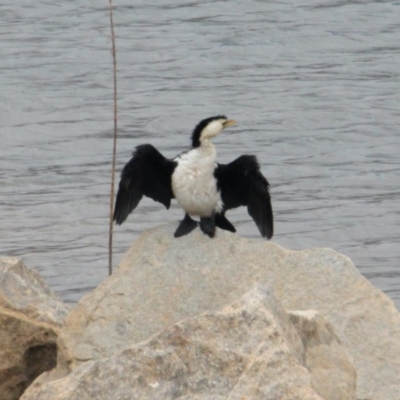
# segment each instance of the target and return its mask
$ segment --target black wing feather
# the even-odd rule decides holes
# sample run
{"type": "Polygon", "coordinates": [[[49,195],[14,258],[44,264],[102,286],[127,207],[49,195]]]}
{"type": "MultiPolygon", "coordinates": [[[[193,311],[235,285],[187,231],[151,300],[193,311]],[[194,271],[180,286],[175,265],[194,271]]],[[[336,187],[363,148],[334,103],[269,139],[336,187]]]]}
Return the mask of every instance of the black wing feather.
{"type": "Polygon", "coordinates": [[[136,207],[144,195],[151,198],[156,201],[161,203],[169,210],[171,200],[174,196],[172,191],[171,182],[171,176],[176,166],[176,162],[167,159],[155,148],[149,144],[145,144],[137,147],[130,161],[123,168],[119,185],[113,219],[118,224],[122,224],[128,216],[136,207]]]}
{"type": "Polygon", "coordinates": [[[227,165],[219,164],[215,170],[215,175],[224,205],[223,213],[227,210],[243,206],[247,206],[248,212],[256,224],[262,236],[270,239],[273,235],[273,214],[269,189],[269,184],[266,178],[262,174],[256,157],[252,155],[243,155],[227,165]]]}

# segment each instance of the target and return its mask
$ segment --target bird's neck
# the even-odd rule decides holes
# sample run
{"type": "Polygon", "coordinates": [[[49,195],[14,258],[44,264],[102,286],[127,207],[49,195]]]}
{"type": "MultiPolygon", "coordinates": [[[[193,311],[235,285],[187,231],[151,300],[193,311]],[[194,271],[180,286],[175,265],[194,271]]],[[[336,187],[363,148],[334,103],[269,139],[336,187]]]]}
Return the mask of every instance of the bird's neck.
{"type": "Polygon", "coordinates": [[[201,142],[199,149],[199,150],[203,156],[208,157],[216,157],[216,151],[215,147],[211,142],[210,140],[206,139],[201,142]]]}

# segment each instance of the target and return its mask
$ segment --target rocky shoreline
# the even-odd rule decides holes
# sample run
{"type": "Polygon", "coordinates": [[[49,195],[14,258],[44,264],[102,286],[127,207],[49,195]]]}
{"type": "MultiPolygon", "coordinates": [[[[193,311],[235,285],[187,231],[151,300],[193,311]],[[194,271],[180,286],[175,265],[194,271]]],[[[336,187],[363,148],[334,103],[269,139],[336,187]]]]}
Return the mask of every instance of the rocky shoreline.
{"type": "Polygon", "coordinates": [[[178,240],[172,237],[177,224],[169,224],[144,232],[135,242],[114,274],[70,310],[50,291],[39,274],[26,268],[20,260],[13,258],[0,258],[0,392],[4,400],[18,399],[21,394],[23,400],[94,399],[261,399],[387,400],[400,399],[400,315],[390,299],[366,280],[356,269],[350,259],[330,249],[291,251],[271,242],[244,239],[235,234],[218,230],[216,238],[211,240],[197,230],[178,240]]]}

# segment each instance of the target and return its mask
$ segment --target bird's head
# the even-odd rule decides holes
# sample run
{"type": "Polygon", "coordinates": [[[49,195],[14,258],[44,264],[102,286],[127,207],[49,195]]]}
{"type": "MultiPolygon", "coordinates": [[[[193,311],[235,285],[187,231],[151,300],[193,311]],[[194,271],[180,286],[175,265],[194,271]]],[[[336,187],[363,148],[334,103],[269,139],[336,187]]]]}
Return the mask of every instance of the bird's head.
{"type": "Polygon", "coordinates": [[[219,115],[202,120],[195,128],[192,135],[192,143],[193,147],[199,147],[203,141],[208,140],[216,136],[225,128],[232,125],[236,124],[236,120],[228,120],[225,116],[219,115]]]}

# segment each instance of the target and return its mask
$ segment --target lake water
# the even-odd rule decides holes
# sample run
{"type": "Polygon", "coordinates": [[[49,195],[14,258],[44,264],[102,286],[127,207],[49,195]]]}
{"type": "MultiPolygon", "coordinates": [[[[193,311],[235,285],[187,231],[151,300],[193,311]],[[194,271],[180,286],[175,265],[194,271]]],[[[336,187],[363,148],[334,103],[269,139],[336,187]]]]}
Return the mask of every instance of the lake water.
{"type": "MultiPolygon", "coordinates": [[[[128,1],[115,1],[114,20],[117,40],[119,131],[117,168],[119,172],[137,144],[149,142],[170,158],[188,147],[190,132],[199,120],[217,114],[225,114],[239,124],[215,139],[219,161],[226,162],[243,153],[256,154],[272,188],[273,205],[276,217],[274,242],[289,248],[330,247],[350,257],[364,276],[390,296],[400,308],[400,42],[399,37],[400,1],[238,1],[128,1]]],[[[108,223],[113,121],[113,81],[108,2],[73,0],[66,2],[19,0],[3,0],[0,5],[0,166],[0,254],[22,257],[28,266],[37,269],[65,301],[74,303],[108,276],[108,223]]],[[[144,229],[181,218],[182,212],[175,206],[167,212],[160,204],[145,200],[123,226],[114,228],[114,269],[131,244],[144,229]]],[[[258,237],[257,229],[243,208],[230,214],[239,234],[246,237],[258,237]]]]}

